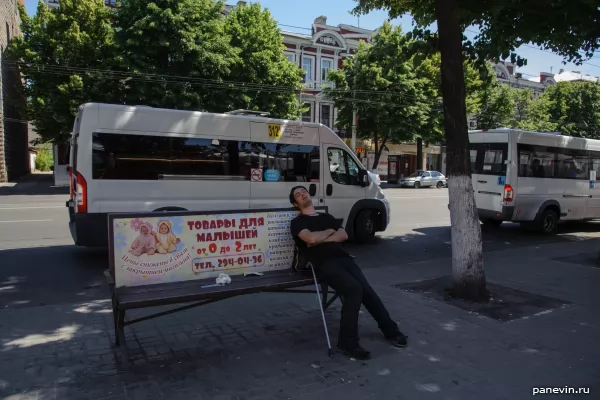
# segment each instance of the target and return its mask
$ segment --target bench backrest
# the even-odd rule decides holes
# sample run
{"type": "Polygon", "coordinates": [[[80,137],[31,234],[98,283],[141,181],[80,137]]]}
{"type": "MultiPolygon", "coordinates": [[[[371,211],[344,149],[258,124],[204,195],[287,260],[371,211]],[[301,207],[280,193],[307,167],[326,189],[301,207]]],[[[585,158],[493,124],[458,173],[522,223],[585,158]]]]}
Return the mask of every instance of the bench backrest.
{"type": "MultiPolygon", "coordinates": [[[[289,224],[299,213],[295,208],[279,209],[241,210],[211,212],[177,212],[109,214],[109,244],[110,264],[116,287],[137,286],[217,277],[221,272],[233,276],[246,273],[288,269],[293,267],[295,243],[291,236],[289,224]]],[[[319,211],[327,211],[327,207],[319,207],[319,211]]]]}

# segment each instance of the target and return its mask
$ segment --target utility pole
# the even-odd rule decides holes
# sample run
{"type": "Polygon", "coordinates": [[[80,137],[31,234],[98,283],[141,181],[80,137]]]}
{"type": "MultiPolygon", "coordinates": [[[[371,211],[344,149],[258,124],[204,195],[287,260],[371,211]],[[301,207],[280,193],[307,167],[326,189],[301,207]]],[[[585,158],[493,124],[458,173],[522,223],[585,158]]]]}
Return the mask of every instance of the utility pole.
{"type": "Polygon", "coordinates": [[[354,74],[353,95],[353,105],[352,128],[352,132],[351,147],[353,152],[356,152],[357,125],[357,118],[356,97],[357,70],[358,64],[357,65],[356,51],[354,55],[353,54],[354,60],[355,70],[354,74]]]}
{"type": "Polygon", "coordinates": [[[4,112],[3,83],[3,78],[5,73],[2,56],[2,52],[0,52],[0,183],[8,182],[8,173],[6,168],[5,149],[4,142],[5,144],[4,116],[4,112]]]}

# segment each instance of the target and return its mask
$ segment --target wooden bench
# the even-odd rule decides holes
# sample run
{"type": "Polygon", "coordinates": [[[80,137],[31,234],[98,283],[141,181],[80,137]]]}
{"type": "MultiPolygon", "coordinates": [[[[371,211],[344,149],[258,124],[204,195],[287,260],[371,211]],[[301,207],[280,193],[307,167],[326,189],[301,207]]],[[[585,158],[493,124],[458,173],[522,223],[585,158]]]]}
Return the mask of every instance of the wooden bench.
{"type": "Polygon", "coordinates": [[[114,277],[109,269],[104,272],[111,291],[116,346],[120,348],[122,355],[127,361],[128,357],[125,337],[125,327],[133,324],[234,297],[242,295],[266,292],[316,293],[323,322],[330,357],[332,350],[326,323],[324,312],[338,297],[334,292],[330,298],[328,286],[319,282],[309,262],[307,271],[298,272],[291,269],[262,272],[262,276],[252,275],[231,275],[232,282],[226,285],[217,285],[214,278],[126,287],[116,287],[114,277]],[[127,311],[137,309],[178,304],[191,303],[165,311],[133,319],[127,319],[127,311]],[[297,289],[313,285],[315,289],[297,289]]]}

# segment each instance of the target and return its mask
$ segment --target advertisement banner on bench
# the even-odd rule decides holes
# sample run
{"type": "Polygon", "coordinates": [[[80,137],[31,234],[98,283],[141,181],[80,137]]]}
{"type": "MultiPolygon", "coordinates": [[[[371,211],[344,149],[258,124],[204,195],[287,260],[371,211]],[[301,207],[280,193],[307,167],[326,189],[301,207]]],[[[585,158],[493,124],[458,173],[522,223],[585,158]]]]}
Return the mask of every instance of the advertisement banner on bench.
{"type": "Polygon", "coordinates": [[[111,266],[116,287],[125,287],[203,279],[216,277],[221,273],[227,273],[234,280],[236,275],[242,275],[247,272],[260,272],[292,268],[293,242],[289,228],[291,220],[299,214],[291,208],[256,212],[231,212],[216,214],[190,213],[165,213],[116,215],[109,215],[110,248],[111,266]]]}

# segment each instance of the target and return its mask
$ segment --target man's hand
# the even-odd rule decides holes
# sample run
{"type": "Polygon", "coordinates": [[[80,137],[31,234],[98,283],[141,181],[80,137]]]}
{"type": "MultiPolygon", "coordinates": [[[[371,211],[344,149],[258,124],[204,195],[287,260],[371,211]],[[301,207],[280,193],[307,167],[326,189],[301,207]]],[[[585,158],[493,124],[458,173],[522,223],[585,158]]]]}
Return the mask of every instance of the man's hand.
{"type": "Polygon", "coordinates": [[[324,240],[324,242],[335,242],[340,243],[345,241],[349,238],[346,232],[343,228],[340,228],[333,234],[324,240]]]}

